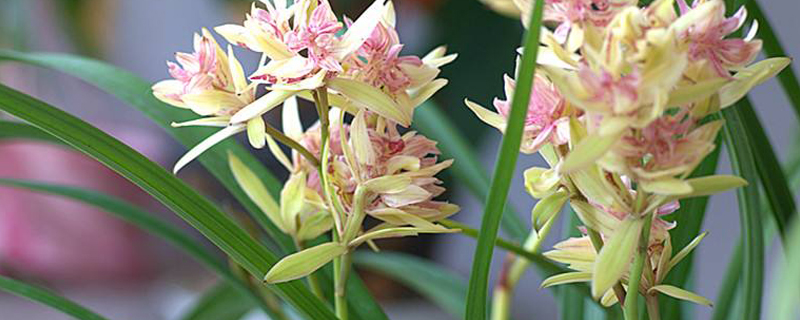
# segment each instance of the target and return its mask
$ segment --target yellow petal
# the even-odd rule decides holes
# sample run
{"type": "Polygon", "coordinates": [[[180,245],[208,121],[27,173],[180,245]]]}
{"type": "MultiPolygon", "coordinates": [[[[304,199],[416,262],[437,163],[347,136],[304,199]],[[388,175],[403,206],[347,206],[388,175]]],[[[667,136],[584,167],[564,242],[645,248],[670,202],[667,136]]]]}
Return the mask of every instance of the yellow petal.
{"type": "Polygon", "coordinates": [[[312,273],[335,258],[347,252],[347,246],[340,243],[330,242],[312,247],[285,257],[276,263],[265,276],[264,281],[271,284],[285,282],[301,278],[312,273]]]}
{"type": "Polygon", "coordinates": [[[281,217],[283,221],[283,225],[292,233],[297,230],[297,225],[298,215],[302,209],[305,200],[306,176],[304,172],[292,174],[281,191],[280,204],[281,217]]]}
{"type": "Polygon", "coordinates": [[[598,255],[594,266],[591,290],[594,297],[598,298],[602,295],[616,283],[628,269],[640,236],[641,230],[644,223],[644,219],[633,219],[629,218],[621,222],[618,228],[602,248],[598,255]]]}
{"type": "Polygon", "coordinates": [[[658,285],[650,288],[648,291],[649,295],[655,292],[659,292],[675,298],[683,300],[688,301],[707,306],[712,306],[713,304],[710,300],[697,294],[674,286],[668,285],[658,285]]]}
{"type": "Polygon", "coordinates": [[[153,93],[156,98],[163,102],[176,107],[184,108],[188,109],[189,108],[183,101],[169,97],[175,95],[182,95],[184,88],[183,83],[177,80],[165,80],[157,83],[152,87],[153,93]]]}
{"type": "Polygon", "coordinates": [[[229,166],[235,179],[244,192],[275,225],[284,232],[288,231],[283,227],[283,222],[280,216],[280,210],[278,205],[265,186],[254,172],[249,168],[237,157],[232,152],[228,153],[229,166]]]}
{"type": "Polygon", "coordinates": [[[505,118],[499,114],[491,111],[467,99],[464,100],[466,105],[479,119],[504,133],[506,126],[507,122],[505,118]]]}
{"type": "Polygon", "coordinates": [[[293,96],[284,101],[282,109],[282,130],[284,134],[296,140],[303,134],[303,129],[298,107],[297,98],[293,96]]]}
{"type": "Polygon", "coordinates": [[[351,136],[351,144],[354,150],[356,160],[361,164],[374,165],[376,160],[376,156],[372,144],[371,140],[370,140],[365,118],[364,111],[362,111],[357,114],[352,122],[350,134],[351,136]]]}
{"type": "Polygon", "coordinates": [[[231,125],[213,134],[195,146],[177,161],[173,169],[173,173],[177,174],[179,170],[213,146],[223,140],[245,130],[245,125],[231,125]]]}
{"type": "Polygon", "coordinates": [[[338,60],[342,60],[357,50],[369,37],[375,28],[384,16],[387,8],[384,4],[385,0],[375,0],[371,6],[367,8],[357,20],[352,24],[341,38],[334,51],[338,60]]]}
{"type": "Polygon", "coordinates": [[[215,115],[224,111],[238,109],[243,104],[236,95],[231,93],[217,90],[205,90],[200,92],[187,94],[183,95],[182,98],[186,105],[194,112],[200,115],[206,116],[209,115],[215,115]]]}
{"type": "Polygon", "coordinates": [[[754,87],[773,77],[785,68],[791,63],[791,59],[783,57],[778,58],[771,58],[763,60],[745,68],[734,75],[734,81],[721,88],[719,92],[720,104],[720,108],[724,108],[733,104],[743,97],[754,87]]]}
{"type": "Polygon", "coordinates": [[[329,80],[328,87],[340,93],[357,106],[362,109],[367,109],[396,122],[406,127],[410,125],[413,109],[410,110],[401,108],[390,97],[380,90],[360,81],[341,78],[336,78],[329,80]]]}
{"type": "Polygon", "coordinates": [[[294,91],[273,90],[240,110],[231,117],[231,123],[238,123],[245,122],[255,117],[260,116],[281,104],[284,101],[297,93],[294,91]]]}
{"type": "Polygon", "coordinates": [[[219,116],[217,117],[207,117],[188,121],[176,123],[176,122],[171,123],[172,127],[200,126],[217,127],[226,127],[229,123],[230,117],[226,116],[219,116]]]}
{"type": "Polygon", "coordinates": [[[266,125],[262,117],[259,116],[247,121],[247,134],[249,142],[254,148],[259,149],[264,148],[266,141],[266,125]]]}
{"type": "Polygon", "coordinates": [[[579,142],[563,161],[560,167],[560,172],[567,173],[575,171],[585,167],[593,163],[605,154],[620,138],[620,133],[605,136],[596,134],[587,136],[579,142]]]}
{"type": "Polygon", "coordinates": [[[692,192],[692,185],[683,180],[667,177],[656,180],[645,180],[639,182],[644,191],[662,195],[680,195],[687,194],[692,192]]]}

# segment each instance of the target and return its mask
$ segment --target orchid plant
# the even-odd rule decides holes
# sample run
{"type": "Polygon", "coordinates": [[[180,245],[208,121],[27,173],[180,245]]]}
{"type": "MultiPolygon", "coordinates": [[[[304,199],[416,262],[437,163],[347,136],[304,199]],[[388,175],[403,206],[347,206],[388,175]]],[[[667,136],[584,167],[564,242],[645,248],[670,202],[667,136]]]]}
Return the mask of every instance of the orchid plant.
{"type": "MultiPolygon", "coordinates": [[[[0,109],[30,123],[0,122],[8,137],[60,141],[92,157],[142,188],[194,227],[227,255],[226,265],[180,230],[121,200],[89,190],[0,178],[0,185],[60,195],[100,207],[173,243],[220,275],[220,284],[197,304],[197,314],[216,306],[242,317],[226,299],[260,309],[271,319],[389,319],[353,270],[354,261],[410,285],[458,318],[510,320],[515,289],[532,263],[542,272],[541,288],[557,287],[563,319],[692,318],[671,298],[711,307],[713,303],[688,286],[692,252],[708,234],[700,230],[707,197],[733,189],[739,196],[743,238],[717,304],[715,319],[727,319],[738,293],[745,319],[760,318],[765,239],[772,235],[759,211],[770,212],[782,240],[800,238],[800,222],[787,180],[800,177],[800,152],[783,173],[746,94],[777,75],[800,115],[800,89],[785,55],[754,0],[742,6],[720,0],[652,0],[480,0],[489,8],[520,21],[526,35],[520,49],[507,48],[517,62],[514,72],[502,76],[505,97],[496,97],[489,108],[467,98],[464,107],[448,106],[448,112],[469,112],[504,135],[491,185],[469,146],[429,99],[449,82],[439,72],[458,57],[441,45],[422,57],[404,54],[393,2],[374,0],[355,20],[336,14],[328,0],[259,0],[238,22],[201,30],[193,36],[193,52],[175,54],[175,62],[167,62],[168,79],[152,84],[102,62],[73,56],[0,51],[0,58],[36,65],[75,75],[141,109],[190,150],[174,163],[171,174],[121,142],[77,118],[0,84],[0,109]],[[401,254],[380,252],[381,239],[451,233],[478,238],[469,285],[436,264],[401,254]],[[199,160],[246,209],[256,226],[238,221],[174,176],[195,160],[199,160]],[[506,201],[518,154],[542,156],[547,166],[524,169],[524,189],[537,201],[531,210],[529,231],[516,235],[507,227],[523,225],[506,201]],[[479,231],[450,219],[461,207],[441,198],[447,189],[438,175],[447,170],[487,202],[479,231]],[[281,182],[232,137],[244,132],[250,149],[264,149],[289,175],[281,182]],[[489,298],[489,272],[495,246],[509,251],[489,298]],[[715,174],[722,136],[732,160],[733,174],[715,174]],[[559,219],[565,221],[572,233],[546,249],[544,242],[559,219]],[[259,63],[245,64],[236,57],[247,51],[261,56],[259,63]],[[312,125],[305,126],[300,115],[316,114],[312,125]],[[497,237],[501,222],[511,240],[497,237]],[[757,60],[763,48],[770,57],[757,60]],[[747,20],[748,9],[757,19],[747,20]]],[[[0,276],[0,288],[51,306],[79,319],[106,319],[50,291],[0,276]]],[[[788,320],[793,299],[800,295],[796,287],[781,286],[775,313],[788,320]]],[[[791,264],[800,260],[796,247],[785,243],[791,264]]],[[[788,264],[781,273],[796,280],[800,274],[788,264]]]]}

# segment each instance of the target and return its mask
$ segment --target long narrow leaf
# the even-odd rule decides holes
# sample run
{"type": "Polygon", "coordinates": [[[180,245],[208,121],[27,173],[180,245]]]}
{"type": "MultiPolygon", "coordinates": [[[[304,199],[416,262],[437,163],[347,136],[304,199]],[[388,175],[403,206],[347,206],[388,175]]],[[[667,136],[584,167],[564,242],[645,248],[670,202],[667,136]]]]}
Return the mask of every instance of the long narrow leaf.
{"type": "Polygon", "coordinates": [[[356,265],[387,276],[416,291],[456,318],[460,319],[464,318],[464,312],[466,288],[465,280],[446,270],[432,262],[406,254],[385,252],[380,253],[358,252],[353,257],[356,265]]]}
{"type": "MultiPolygon", "coordinates": [[[[476,197],[480,199],[486,199],[489,192],[490,179],[485,169],[481,164],[477,153],[457,130],[451,121],[439,110],[437,105],[429,101],[415,111],[414,125],[424,134],[430,138],[439,142],[438,146],[442,152],[443,157],[456,159],[449,171],[476,197]]],[[[507,205],[501,221],[501,228],[512,240],[523,241],[527,234],[524,223],[512,206],[507,205]]]]}
{"type": "Polygon", "coordinates": [[[524,49],[521,60],[520,70],[524,70],[518,76],[516,89],[512,98],[512,106],[507,126],[495,167],[495,171],[484,211],[479,238],[475,251],[469,284],[466,310],[466,319],[475,320],[485,319],[487,315],[487,303],[488,279],[494,246],[495,239],[506,202],[511,181],[515,169],[521,143],[524,121],[532,86],[538,51],[540,30],[543,10],[543,1],[536,1],[533,7],[529,25],[524,41],[524,49]]]}
{"type": "Polygon", "coordinates": [[[728,263],[724,278],[722,284],[719,288],[716,303],[715,301],[714,312],[712,316],[712,320],[724,320],[729,319],[729,315],[732,311],[732,307],[736,302],[736,295],[740,282],[741,273],[743,266],[743,254],[741,240],[736,246],[728,263]]]}
{"type": "Polygon", "coordinates": [[[239,279],[217,258],[179,229],[120,199],[105,194],[90,190],[67,186],[34,182],[22,180],[0,178],[0,185],[12,187],[69,198],[99,208],[168,242],[189,255],[212,270],[229,283],[230,287],[239,290],[238,294],[243,294],[250,299],[251,304],[260,303],[265,312],[270,313],[269,309],[263,304],[263,300],[255,294],[239,279]]]}
{"type": "Polygon", "coordinates": [[[84,320],[106,320],[106,318],[101,316],[86,308],[72,301],[58,295],[46,289],[34,286],[0,275],[0,290],[6,291],[13,294],[51,307],[77,319],[84,320]]]}
{"type": "Polygon", "coordinates": [[[256,306],[251,301],[245,298],[236,290],[227,283],[222,283],[216,285],[200,296],[190,310],[184,313],[180,320],[239,320],[256,306]]]}
{"type": "Polygon", "coordinates": [[[62,142],[43,131],[37,128],[24,123],[8,121],[0,121],[0,140],[8,140],[21,139],[25,140],[29,139],[59,144],[62,144],[62,142]]]}
{"type": "MultiPolygon", "coordinates": [[[[276,256],[254,240],[227,216],[221,212],[207,199],[201,196],[161,167],[114,138],[81,120],[31,97],[4,86],[0,85],[0,109],[26,121],[55,136],[84,153],[94,158],[131,181],[149,193],[194,227],[253,275],[260,278],[268,271],[277,260],[276,256]]],[[[307,316],[314,319],[334,319],[333,312],[298,281],[271,287],[307,316]]]]}
{"type": "Polygon", "coordinates": [[[742,124],[748,136],[762,186],[766,191],[767,200],[775,219],[781,239],[785,239],[787,229],[796,214],[796,205],[794,201],[794,196],[789,186],[781,165],[759,119],[748,98],[743,98],[736,107],[740,114],[740,118],[744,123],[742,124]]]}
{"type": "MultiPolygon", "coordinates": [[[[681,200],[680,209],[674,214],[666,216],[677,224],[676,228],[670,231],[670,235],[673,248],[682,248],[689,244],[701,231],[708,202],[709,196],[681,200]]],[[[693,270],[693,264],[694,250],[669,272],[664,282],[683,288],[687,286],[693,270]]],[[[687,306],[693,309],[694,305],[682,303],[678,300],[660,296],[659,301],[664,319],[685,319],[683,312],[687,306]]],[[[708,155],[692,173],[690,177],[700,177],[715,174],[720,156],[721,147],[717,147],[712,153],[708,155]]],[[[722,139],[717,139],[718,146],[722,139]]]]}
{"type": "Polygon", "coordinates": [[[764,246],[762,219],[760,215],[760,202],[758,184],[758,173],[752,153],[750,138],[746,133],[739,104],[722,111],[722,115],[726,121],[724,128],[724,136],[734,174],[740,176],[752,184],[737,190],[737,196],[739,205],[743,250],[742,288],[744,309],[743,314],[743,319],[758,319],[760,315],[763,284],[764,246]]]}
{"type": "MultiPolygon", "coordinates": [[[[162,127],[177,140],[187,147],[193,146],[214,132],[213,129],[197,127],[174,128],[169,125],[172,121],[195,118],[194,113],[169,106],[159,101],[152,96],[149,83],[127,71],[96,60],[62,54],[32,53],[23,53],[5,50],[0,50],[0,61],[5,60],[17,61],[58,71],[77,77],[115,96],[140,111],[162,127]]],[[[231,152],[253,170],[276,199],[280,193],[282,185],[253,155],[234,141],[228,140],[220,143],[203,154],[198,159],[227,189],[280,246],[284,253],[290,253],[296,249],[292,240],[271,223],[267,217],[244,192],[236,182],[228,167],[227,152],[231,152]]],[[[348,281],[348,302],[359,308],[352,308],[354,317],[364,319],[387,319],[385,313],[369,293],[361,280],[354,273],[348,281]]]]}
{"type": "Polygon", "coordinates": [[[779,320],[787,320],[796,319],[797,315],[797,302],[800,298],[800,265],[800,246],[796,244],[800,243],[800,219],[796,219],[792,225],[791,232],[789,239],[793,245],[789,246],[786,259],[780,266],[775,277],[771,308],[772,319],[779,320]]]}
{"type": "MultiPolygon", "coordinates": [[[[174,128],[169,124],[198,117],[190,111],[169,106],[159,101],[152,95],[149,83],[127,71],[96,60],[63,54],[35,53],[24,53],[7,50],[0,50],[0,60],[16,61],[62,72],[79,78],[113,95],[146,115],[187,148],[194,146],[216,131],[211,128],[196,127],[174,128]]],[[[257,174],[275,197],[280,193],[281,184],[255,157],[233,140],[229,139],[218,144],[197,158],[231,193],[248,211],[252,216],[286,252],[294,251],[293,241],[277,229],[246,195],[236,182],[227,166],[227,151],[232,152],[257,174]]]]}

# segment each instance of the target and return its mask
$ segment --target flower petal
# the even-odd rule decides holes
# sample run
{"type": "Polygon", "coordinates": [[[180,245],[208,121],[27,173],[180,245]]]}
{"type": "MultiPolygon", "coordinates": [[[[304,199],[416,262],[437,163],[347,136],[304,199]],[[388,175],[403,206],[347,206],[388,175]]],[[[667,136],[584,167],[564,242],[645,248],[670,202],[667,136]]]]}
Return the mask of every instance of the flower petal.
{"type": "Polygon", "coordinates": [[[245,122],[255,117],[260,116],[274,108],[290,97],[291,97],[297,93],[296,91],[273,90],[240,110],[231,117],[231,123],[240,123],[245,122]]]}
{"type": "Polygon", "coordinates": [[[213,134],[195,146],[177,161],[173,169],[173,173],[177,174],[177,172],[190,162],[199,156],[204,152],[216,144],[225,139],[245,130],[245,125],[242,124],[238,125],[231,125],[213,134]]]}

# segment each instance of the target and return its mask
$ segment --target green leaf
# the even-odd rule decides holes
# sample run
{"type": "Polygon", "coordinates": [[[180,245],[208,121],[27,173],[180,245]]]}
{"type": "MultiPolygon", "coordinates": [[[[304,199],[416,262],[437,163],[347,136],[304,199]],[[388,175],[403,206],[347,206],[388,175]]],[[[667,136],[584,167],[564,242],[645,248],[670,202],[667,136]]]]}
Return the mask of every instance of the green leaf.
{"type": "MultiPolygon", "coordinates": [[[[151,84],[127,71],[96,60],[63,54],[35,53],[25,53],[8,50],[0,50],[0,60],[16,61],[62,72],[79,78],[111,94],[135,108],[151,119],[187,148],[191,148],[218,130],[217,128],[195,127],[174,128],[170,126],[171,122],[197,118],[197,115],[189,111],[164,104],[152,95],[151,84]]],[[[235,141],[229,139],[221,142],[201,155],[198,159],[231,193],[247,210],[250,214],[286,252],[295,250],[293,241],[273,225],[238,185],[228,167],[227,152],[233,153],[255,172],[259,179],[265,183],[273,196],[277,196],[282,185],[255,157],[235,141]]]]}
{"type": "MultiPolygon", "coordinates": [[[[161,167],[114,138],[81,120],[31,97],[4,86],[0,85],[0,109],[26,121],[55,136],[84,153],[92,157],[123,176],[153,196],[199,231],[252,274],[259,277],[269,269],[277,259],[270,251],[256,242],[227,216],[221,212],[207,199],[201,196],[161,167]]],[[[281,296],[285,298],[299,310],[314,319],[333,319],[333,313],[300,283],[295,282],[275,286],[281,296]]]]}
{"type": "Polygon", "coordinates": [[[315,271],[335,258],[347,252],[347,246],[341,243],[335,242],[324,243],[292,254],[282,259],[271,268],[264,278],[264,281],[268,283],[280,283],[297,279],[304,277],[315,271]]]}
{"type": "Polygon", "coordinates": [[[800,219],[796,219],[793,223],[789,237],[789,243],[793,244],[787,248],[787,255],[786,259],[779,267],[774,282],[774,286],[771,306],[771,310],[772,319],[779,320],[788,320],[796,318],[797,314],[797,302],[800,298],[800,266],[800,244],[800,226],[800,219]]]}
{"type": "MultiPolygon", "coordinates": [[[[415,110],[414,126],[428,137],[439,142],[437,146],[442,152],[443,157],[457,159],[448,171],[473,194],[476,198],[486,199],[489,192],[490,180],[487,172],[479,160],[479,155],[455,127],[450,119],[441,112],[438,106],[428,101],[415,110]]],[[[512,240],[523,241],[528,232],[522,220],[510,204],[505,207],[501,222],[502,229],[512,240]]]]}
{"type": "Polygon", "coordinates": [[[712,306],[712,302],[706,298],[689,291],[674,286],[668,285],[658,285],[651,287],[648,291],[649,294],[655,291],[668,295],[675,298],[692,302],[699,304],[708,306],[712,306]]]}
{"type": "Polygon", "coordinates": [[[56,294],[46,289],[34,286],[0,275],[0,290],[6,291],[10,293],[51,307],[77,319],[84,320],[106,320],[106,318],[99,315],[72,301],[56,294]]]}
{"type": "Polygon", "coordinates": [[[0,121],[0,140],[28,139],[57,144],[63,144],[61,141],[53,137],[47,133],[35,127],[24,123],[8,121],[0,121]]]}
{"type": "MultiPolygon", "coordinates": [[[[739,205],[741,231],[744,251],[743,256],[744,265],[741,275],[744,310],[742,315],[744,319],[758,319],[760,315],[763,286],[764,244],[762,224],[763,219],[760,215],[760,205],[759,190],[757,184],[753,183],[736,191],[739,205]]],[[[744,125],[744,120],[741,114],[741,104],[732,107],[722,111],[722,115],[726,121],[723,131],[731,162],[733,173],[751,182],[757,181],[759,177],[751,147],[752,143],[744,125]]]]}
{"type": "Polygon", "coordinates": [[[464,279],[434,263],[408,254],[388,252],[375,253],[364,251],[359,251],[354,254],[353,258],[356,265],[387,276],[414,290],[459,320],[464,318],[465,295],[467,290],[464,279]]]}
{"type": "Polygon", "coordinates": [[[183,320],[239,320],[255,307],[252,301],[245,298],[236,290],[227,284],[223,283],[216,285],[200,296],[191,308],[180,318],[183,320]]]}
{"type": "MultiPolygon", "coordinates": [[[[677,248],[684,247],[692,241],[700,231],[706,211],[709,196],[703,196],[699,197],[691,198],[681,200],[681,208],[675,213],[665,217],[677,223],[676,228],[670,231],[673,247],[677,248]]],[[[690,253],[682,262],[675,266],[667,276],[664,283],[669,283],[681,287],[686,287],[689,281],[693,266],[693,253],[690,253]]],[[[689,177],[701,177],[715,174],[718,163],[721,148],[718,147],[703,160],[700,164],[692,173],[689,177]]],[[[675,299],[659,298],[663,319],[678,319],[682,318],[684,310],[681,303],[675,299]]],[[[718,137],[716,145],[720,145],[721,137],[718,137]]]]}
{"type": "Polygon", "coordinates": [[[253,302],[260,303],[266,312],[270,313],[269,309],[263,304],[261,298],[255,294],[220,261],[192,238],[179,229],[153,216],[141,209],[115,197],[91,190],[61,185],[43,183],[21,180],[0,178],[0,185],[24,189],[36,192],[50,194],[72,199],[94,206],[107,212],[120,219],[138,227],[147,232],[165,240],[206,266],[228,282],[230,286],[246,296],[253,302]]]}
{"type": "Polygon", "coordinates": [[[728,263],[722,283],[719,288],[717,298],[717,302],[714,308],[714,312],[711,319],[714,320],[724,320],[729,319],[729,316],[732,310],[732,306],[736,305],[738,301],[736,298],[740,281],[742,268],[743,268],[743,250],[741,240],[738,242],[728,263]]]}
{"type": "Polygon", "coordinates": [[[786,233],[792,219],[796,218],[797,212],[793,191],[789,186],[781,165],[759,119],[747,97],[736,106],[739,117],[743,122],[742,126],[749,139],[750,145],[762,186],[768,192],[765,192],[772,213],[775,219],[781,239],[785,239],[786,233]]]}
{"type": "Polygon", "coordinates": [[[521,143],[525,116],[531,91],[539,44],[540,31],[543,9],[543,1],[536,1],[533,7],[529,27],[524,38],[524,47],[520,65],[521,72],[517,80],[517,86],[512,99],[512,105],[507,126],[495,167],[495,171],[487,199],[481,225],[481,229],[473,258],[466,308],[466,320],[478,320],[485,319],[487,315],[488,278],[495,241],[500,222],[506,202],[510,185],[515,169],[521,143]]]}

